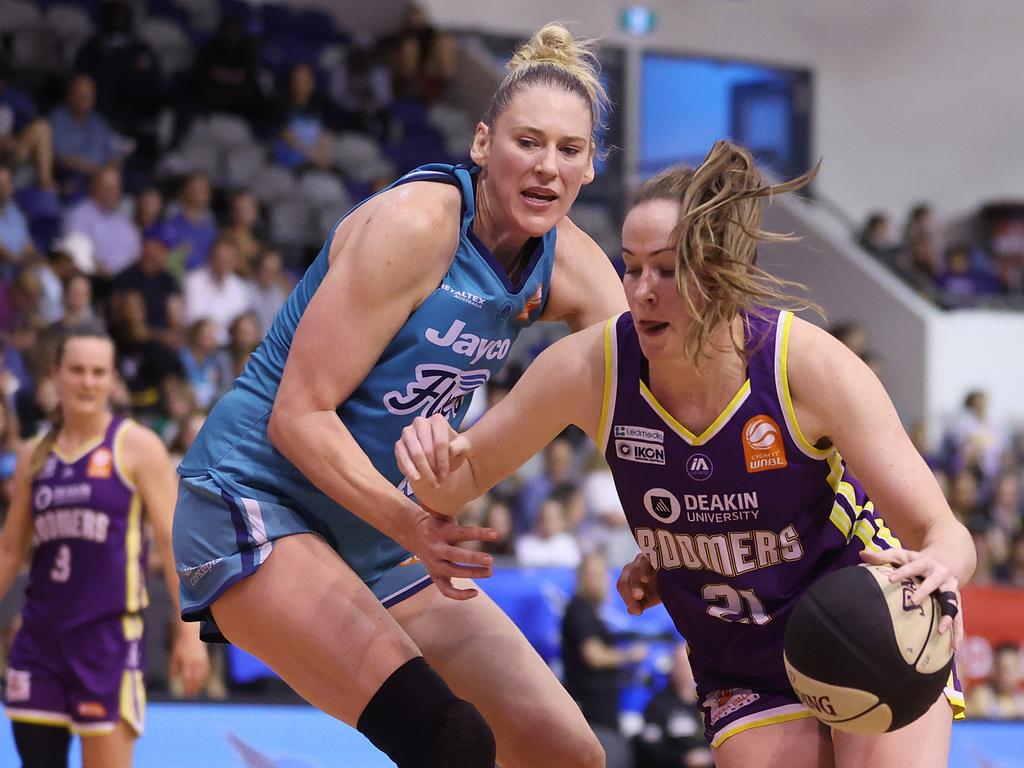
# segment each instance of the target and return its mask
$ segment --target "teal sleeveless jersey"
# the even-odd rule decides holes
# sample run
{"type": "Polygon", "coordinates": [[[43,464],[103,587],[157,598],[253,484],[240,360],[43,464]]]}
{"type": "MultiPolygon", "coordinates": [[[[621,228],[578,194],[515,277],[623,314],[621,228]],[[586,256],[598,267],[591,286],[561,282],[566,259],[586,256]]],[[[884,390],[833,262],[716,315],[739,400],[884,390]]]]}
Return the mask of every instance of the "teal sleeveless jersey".
{"type": "MultiPolygon", "coordinates": [[[[406,321],[360,386],[336,409],[339,417],[381,474],[408,493],[392,449],[403,428],[416,417],[441,413],[457,428],[467,411],[471,394],[501,368],[520,329],[535,321],[544,310],[553,265],[556,237],[554,228],[539,240],[518,282],[513,284],[499,262],[473,234],[475,168],[434,164],[415,169],[391,186],[420,181],[453,184],[461,191],[462,207],[459,244],[444,279],[406,321]]],[[[289,297],[231,391],[216,404],[178,471],[184,478],[212,482],[224,496],[287,508],[329,543],[364,580],[371,581],[408,555],[401,547],[321,492],[270,443],[266,429],[296,326],[327,271],[332,235],[289,297]]],[[[338,318],[336,353],[345,356],[347,330],[344,318],[338,318]]],[[[188,532],[193,537],[202,536],[201,526],[188,532]]]]}

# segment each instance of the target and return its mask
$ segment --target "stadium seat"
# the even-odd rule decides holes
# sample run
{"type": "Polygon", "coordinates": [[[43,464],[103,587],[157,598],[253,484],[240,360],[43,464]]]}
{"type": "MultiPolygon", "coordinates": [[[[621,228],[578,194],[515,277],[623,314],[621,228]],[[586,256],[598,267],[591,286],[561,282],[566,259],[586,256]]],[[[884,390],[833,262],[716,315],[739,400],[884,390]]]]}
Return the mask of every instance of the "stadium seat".
{"type": "Polygon", "coordinates": [[[251,129],[247,122],[239,116],[225,113],[216,113],[209,116],[206,122],[204,134],[208,140],[220,146],[226,151],[234,147],[250,143],[254,140],[251,129]]]}
{"type": "Polygon", "coordinates": [[[239,189],[249,187],[265,165],[267,152],[265,146],[255,143],[246,143],[229,149],[225,166],[225,178],[226,186],[230,189],[239,189]]]}
{"type": "Polygon", "coordinates": [[[358,182],[368,183],[383,175],[393,174],[392,166],[382,154],[377,143],[367,135],[355,132],[343,132],[334,137],[332,153],[335,165],[343,172],[345,176],[358,182]]]}
{"type": "Polygon", "coordinates": [[[261,203],[269,203],[287,198],[295,194],[296,188],[296,182],[291,172],[279,166],[273,165],[266,165],[255,174],[250,184],[251,190],[261,203]]]}
{"type": "Polygon", "coordinates": [[[223,153],[221,147],[215,143],[197,141],[193,140],[185,143],[181,148],[181,158],[185,172],[202,172],[208,175],[215,186],[220,179],[223,153]]]}
{"type": "Polygon", "coordinates": [[[286,249],[295,249],[311,244],[310,239],[315,235],[317,240],[322,239],[323,233],[318,231],[314,232],[312,216],[313,210],[305,201],[299,198],[290,198],[276,200],[269,208],[270,230],[270,237],[273,242],[286,249]]]}
{"type": "Polygon", "coordinates": [[[161,70],[168,75],[172,75],[187,70],[192,62],[192,45],[189,37],[178,23],[164,16],[149,19],[140,26],[139,35],[154,51],[160,63],[161,70]]]}
{"type": "Polygon", "coordinates": [[[307,171],[301,178],[299,184],[299,191],[301,196],[314,207],[319,208],[330,206],[337,208],[349,205],[348,194],[343,184],[336,174],[322,171],[307,171]]]}
{"type": "Polygon", "coordinates": [[[42,15],[39,9],[35,4],[21,0],[0,0],[0,34],[13,32],[27,28],[40,26],[42,15]]]}

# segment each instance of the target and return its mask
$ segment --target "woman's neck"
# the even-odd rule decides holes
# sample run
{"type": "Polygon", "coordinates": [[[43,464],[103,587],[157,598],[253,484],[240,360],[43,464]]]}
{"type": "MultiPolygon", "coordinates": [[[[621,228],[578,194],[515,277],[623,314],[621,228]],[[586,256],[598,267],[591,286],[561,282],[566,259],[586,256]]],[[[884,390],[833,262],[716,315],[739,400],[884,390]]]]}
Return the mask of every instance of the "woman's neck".
{"type": "Polygon", "coordinates": [[[104,433],[114,416],[108,411],[85,415],[71,415],[64,411],[64,419],[58,437],[58,443],[63,447],[74,448],[87,442],[104,433]]]}
{"type": "Polygon", "coordinates": [[[736,349],[734,340],[742,340],[742,318],[736,318],[731,326],[721,325],[712,334],[704,354],[700,356],[699,368],[682,349],[676,357],[651,360],[649,364],[651,390],[661,403],[671,409],[670,402],[684,407],[687,412],[710,409],[715,410],[715,415],[729,402],[746,378],[746,360],[736,349]]]}
{"type": "Polygon", "coordinates": [[[531,238],[525,233],[516,231],[502,224],[501,217],[492,212],[487,191],[485,174],[481,174],[476,187],[476,213],[472,225],[472,232],[488,249],[509,273],[521,261],[522,253],[531,238]]]}

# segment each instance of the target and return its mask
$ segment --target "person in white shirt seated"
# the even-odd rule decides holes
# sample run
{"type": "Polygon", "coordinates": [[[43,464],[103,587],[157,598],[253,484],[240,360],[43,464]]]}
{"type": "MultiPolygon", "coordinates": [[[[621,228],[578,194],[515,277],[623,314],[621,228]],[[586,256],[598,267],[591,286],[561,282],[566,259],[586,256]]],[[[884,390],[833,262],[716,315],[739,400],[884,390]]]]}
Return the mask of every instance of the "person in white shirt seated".
{"type": "Polygon", "coordinates": [[[184,278],[185,310],[185,322],[190,325],[200,319],[209,318],[215,323],[218,343],[223,346],[228,340],[228,327],[235,318],[249,310],[251,294],[249,284],[235,273],[237,250],[233,242],[224,238],[218,238],[211,249],[209,260],[205,266],[189,271],[184,278]]]}

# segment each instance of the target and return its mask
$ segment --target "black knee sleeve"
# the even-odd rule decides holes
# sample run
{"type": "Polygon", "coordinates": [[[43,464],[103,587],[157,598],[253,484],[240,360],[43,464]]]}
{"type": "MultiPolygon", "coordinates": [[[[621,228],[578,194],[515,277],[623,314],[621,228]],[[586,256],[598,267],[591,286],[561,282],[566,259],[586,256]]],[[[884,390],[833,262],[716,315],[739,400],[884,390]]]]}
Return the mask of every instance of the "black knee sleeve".
{"type": "Polygon", "coordinates": [[[71,735],[68,728],[19,722],[11,722],[16,748],[22,763],[22,768],[67,768],[71,735]]]}
{"type": "Polygon", "coordinates": [[[473,705],[457,697],[421,656],[405,663],[388,678],[367,705],[356,726],[376,747],[387,754],[399,768],[494,768],[496,750],[493,732],[473,705]]]}

